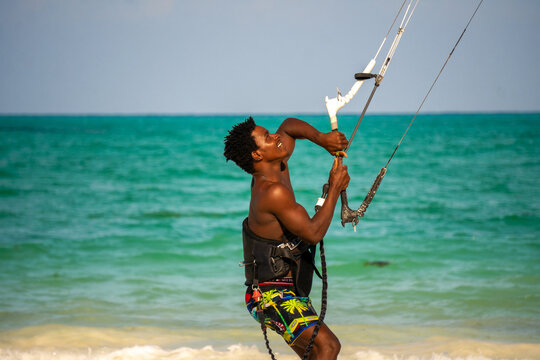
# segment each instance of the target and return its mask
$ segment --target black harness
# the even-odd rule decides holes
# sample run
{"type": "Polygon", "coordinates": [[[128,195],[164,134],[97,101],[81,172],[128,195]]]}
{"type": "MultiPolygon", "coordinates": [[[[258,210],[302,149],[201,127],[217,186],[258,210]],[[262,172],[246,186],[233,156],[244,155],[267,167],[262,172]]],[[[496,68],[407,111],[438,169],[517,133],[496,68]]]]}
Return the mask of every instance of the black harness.
{"type": "Polygon", "coordinates": [[[292,270],[294,285],[298,296],[305,297],[309,296],[312,287],[313,271],[322,279],[320,274],[315,265],[314,261],[316,253],[316,246],[308,244],[292,233],[286,231],[281,241],[262,238],[251,231],[248,225],[247,217],[243,222],[243,231],[242,229],[244,260],[241,265],[245,266],[245,285],[250,286],[254,289],[258,287],[259,283],[277,279],[285,276],[292,270]]]}

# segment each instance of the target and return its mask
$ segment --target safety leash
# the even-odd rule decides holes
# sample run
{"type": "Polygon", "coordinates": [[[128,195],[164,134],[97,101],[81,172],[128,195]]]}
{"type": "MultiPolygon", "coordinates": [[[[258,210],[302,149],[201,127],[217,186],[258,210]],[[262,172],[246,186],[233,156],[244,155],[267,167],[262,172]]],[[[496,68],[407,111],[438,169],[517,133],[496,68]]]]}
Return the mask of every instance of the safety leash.
{"type": "Polygon", "coordinates": [[[327,290],[328,286],[327,277],[327,269],[325,256],[324,249],[324,243],[322,239],[319,244],[320,244],[320,256],[321,262],[322,280],[321,303],[321,309],[318,320],[315,326],[305,352],[301,360],[306,360],[313,348],[315,339],[319,331],[321,325],[324,320],[326,314],[327,308],[327,290]]]}

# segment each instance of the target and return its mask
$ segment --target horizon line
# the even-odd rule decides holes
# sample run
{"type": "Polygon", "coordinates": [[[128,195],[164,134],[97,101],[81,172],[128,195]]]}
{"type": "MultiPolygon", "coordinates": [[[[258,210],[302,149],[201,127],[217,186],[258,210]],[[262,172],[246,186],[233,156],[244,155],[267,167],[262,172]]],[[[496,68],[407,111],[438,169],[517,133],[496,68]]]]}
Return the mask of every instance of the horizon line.
{"type": "MultiPolygon", "coordinates": [[[[72,116],[89,117],[122,116],[142,117],[149,116],[183,117],[192,116],[196,117],[213,116],[226,116],[230,117],[241,116],[283,116],[289,114],[288,117],[301,116],[323,116],[328,114],[325,112],[307,112],[248,112],[244,113],[224,112],[211,112],[205,113],[187,112],[183,113],[165,112],[71,112],[20,112],[4,113],[0,112],[0,117],[20,116],[21,117],[44,116],[51,116],[68,117],[72,116]]],[[[540,110],[516,110],[494,111],[479,110],[477,111],[431,111],[421,112],[417,115],[441,115],[464,114],[540,114],[540,110]]],[[[366,116],[397,115],[412,115],[416,112],[397,111],[395,112],[377,112],[366,114],[366,116]]],[[[341,116],[358,116],[360,113],[352,112],[343,112],[341,116]]]]}

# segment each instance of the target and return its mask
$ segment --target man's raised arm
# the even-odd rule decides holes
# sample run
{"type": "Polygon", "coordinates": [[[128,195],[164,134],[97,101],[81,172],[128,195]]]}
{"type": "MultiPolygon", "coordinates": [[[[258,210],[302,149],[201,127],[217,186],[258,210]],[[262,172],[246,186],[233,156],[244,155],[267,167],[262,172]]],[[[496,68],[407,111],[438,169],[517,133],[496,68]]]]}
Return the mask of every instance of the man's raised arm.
{"type": "Polygon", "coordinates": [[[324,148],[333,155],[338,151],[342,150],[347,147],[348,142],[344,134],[338,131],[332,131],[328,133],[324,133],[320,132],[308,123],[296,118],[287,118],[281,125],[277,131],[287,143],[289,149],[294,149],[294,140],[299,139],[307,139],[324,148]]]}

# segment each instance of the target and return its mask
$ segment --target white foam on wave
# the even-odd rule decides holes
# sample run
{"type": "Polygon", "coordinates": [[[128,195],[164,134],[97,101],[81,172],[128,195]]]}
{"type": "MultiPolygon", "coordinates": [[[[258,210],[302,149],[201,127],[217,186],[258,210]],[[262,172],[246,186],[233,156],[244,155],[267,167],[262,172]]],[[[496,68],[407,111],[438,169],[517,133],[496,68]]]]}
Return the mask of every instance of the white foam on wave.
{"type": "MultiPolygon", "coordinates": [[[[209,345],[199,348],[182,347],[171,350],[166,350],[158,346],[150,345],[128,347],[114,350],[105,348],[94,350],[90,348],[85,351],[81,349],[68,351],[64,350],[58,351],[50,349],[34,349],[20,350],[0,349],[0,360],[47,360],[51,359],[60,360],[184,360],[188,359],[207,360],[265,360],[269,359],[268,353],[259,351],[258,347],[239,344],[228,346],[225,350],[218,350],[209,345]]],[[[340,360],[487,360],[504,359],[500,357],[489,357],[482,355],[453,356],[448,354],[436,353],[427,356],[423,355],[384,354],[374,350],[350,351],[353,349],[345,349],[340,356],[340,360]]],[[[297,359],[296,355],[291,352],[290,354],[276,354],[280,360],[288,360],[297,359]]],[[[526,357],[521,359],[540,359],[536,357],[526,357]]]]}
{"type": "Polygon", "coordinates": [[[354,359],[357,360],[494,360],[491,358],[480,355],[469,355],[465,357],[453,357],[443,354],[433,354],[427,357],[426,356],[406,355],[407,356],[392,354],[394,355],[384,355],[380,353],[375,351],[370,350],[368,351],[360,351],[356,353],[354,359]]]}
{"type": "MultiPolygon", "coordinates": [[[[154,345],[135,346],[114,350],[100,349],[96,350],[88,349],[85,351],[80,350],[62,351],[42,349],[15,350],[7,349],[0,349],[0,360],[14,359],[21,360],[46,360],[50,359],[61,360],[164,360],[183,360],[187,359],[218,360],[218,359],[229,360],[267,359],[268,355],[260,352],[256,346],[247,346],[238,344],[229,346],[225,351],[217,350],[210,346],[206,346],[199,349],[195,348],[183,347],[171,350],[166,350],[154,345]]],[[[293,359],[293,356],[286,356],[280,356],[280,359],[293,359]]]]}
{"type": "MultiPolygon", "coordinates": [[[[228,360],[266,360],[270,358],[267,352],[260,331],[241,328],[199,329],[194,328],[170,329],[145,327],[103,328],[80,327],[53,324],[12,330],[0,331],[0,360],[46,360],[51,359],[68,360],[179,360],[190,359],[213,360],[221,359],[228,360]]],[[[343,345],[339,360],[511,360],[540,360],[540,343],[517,343],[485,341],[467,337],[438,336],[430,335],[422,328],[407,329],[384,326],[335,326],[336,332],[343,345]]],[[[296,355],[280,338],[277,334],[270,333],[270,342],[279,360],[290,360],[297,359],[296,355]]]]}

